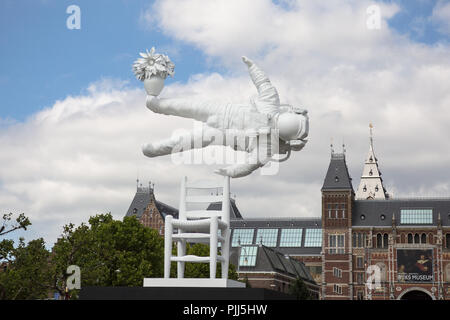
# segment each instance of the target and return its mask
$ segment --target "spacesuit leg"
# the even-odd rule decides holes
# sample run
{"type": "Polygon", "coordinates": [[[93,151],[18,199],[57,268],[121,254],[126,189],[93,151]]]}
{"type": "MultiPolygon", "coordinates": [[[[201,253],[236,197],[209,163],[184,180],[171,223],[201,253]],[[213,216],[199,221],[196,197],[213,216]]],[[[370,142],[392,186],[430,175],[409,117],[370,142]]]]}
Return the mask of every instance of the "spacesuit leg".
{"type": "Polygon", "coordinates": [[[243,57],[243,61],[248,67],[249,74],[258,92],[258,97],[256,102],[256,106],[259,111],[265,113],[270,113],[268,114],[279,112],[279,108],[280,102],[278,92],[264,72],[255,64],[252,61],[245,57],[243,57]]]}
{"type": "Polygon", "coordinates": [[[196,129],[190,132],[176,133],[169,138],[156,142],[143,145],[142,150],[144,154],[149,157],[156,157],[198,148],[203,148],[211,144],[215,144],[218,136],[219,138],[223,135],[222,131],[217,129],[211,128],[204,126],[205,127],[196,129]]]}

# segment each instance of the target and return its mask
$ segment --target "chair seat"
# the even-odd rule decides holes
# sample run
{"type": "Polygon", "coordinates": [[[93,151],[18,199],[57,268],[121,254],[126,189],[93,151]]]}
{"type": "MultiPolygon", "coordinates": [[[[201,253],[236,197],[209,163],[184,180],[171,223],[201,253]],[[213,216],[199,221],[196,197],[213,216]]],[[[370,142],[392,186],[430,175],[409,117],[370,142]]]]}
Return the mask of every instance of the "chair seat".
{"type": "Polygon", "coordinates": [[[196,219],[209,218],[213,216],[222,217],[223,212],[222,211],[212,210],[191,210],[186,212],[186,218],[189,219],[196,219]]]}
{"type": "MultiPolygon", "coordinates": [[[[210,234],[208,233],[178,233],[180,234],[175,234],[171,237],[174,241],[179,240],[186,240],[187,242],[194,243],[209,243],[210,241],[210,234]]],[[[219,235],[218,236],[218,241],[222,242],[223,244],[225,241],[225,239],[219,235]]]]}
{"type": "MultiPolygon", "coordinates": [[[[211,222],[211,219],[205,218],[207,219],[191,220],[185,220],[173,219],[172,222],[173,227],[181,229],[184,231],[198,231],[200,232],[205,231],[209,231],[210,226],[211,222]]],[[[218,220],[218,228],[222,230],[224,230],[228,228],[228,224],[221,220],[218,220]]]]}
{"type": "MultiPolygon", "coordinates": [[[[210,261],[210,257],[204,257],[192,255],[186,255],[184,256],[179,256],[181,257],[176,256],[172,256],[170,259],[171,261],[178,262],[188,262],[205,263],[209,263],[210,261]]],[[[217,261],[221,261],[219,262],[225,261],[223,257],[221,256],[217,256],[216,259],[217,261]]]]}

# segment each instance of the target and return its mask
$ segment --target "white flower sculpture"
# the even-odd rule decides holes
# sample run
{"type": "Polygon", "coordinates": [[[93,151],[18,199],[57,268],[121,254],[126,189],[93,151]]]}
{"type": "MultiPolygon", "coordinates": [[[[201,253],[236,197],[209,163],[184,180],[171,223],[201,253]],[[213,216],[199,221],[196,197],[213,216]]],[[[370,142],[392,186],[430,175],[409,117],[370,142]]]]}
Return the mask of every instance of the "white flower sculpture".
{"type": "Polygon", "coordinates": [[[155,54],[155,49],[153,46],[149,53],[147,49],[145,53],[140,53],[141,58],[137,59],[133,65],[133,71],[135,75],[138,80],[143,81],[149,78],[154,75],[162,77],[164,79],[169,75],[173,77],[175,65],[169,58],[168,56],[161,54],[155,54]]]}

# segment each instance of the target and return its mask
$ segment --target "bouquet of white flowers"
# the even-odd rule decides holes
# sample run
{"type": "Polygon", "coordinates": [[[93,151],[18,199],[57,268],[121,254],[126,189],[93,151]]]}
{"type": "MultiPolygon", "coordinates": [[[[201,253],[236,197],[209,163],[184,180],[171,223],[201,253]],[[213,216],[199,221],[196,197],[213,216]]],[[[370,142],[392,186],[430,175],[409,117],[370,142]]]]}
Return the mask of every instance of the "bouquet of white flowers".
{"type": "Polygon", "coordinates": [[[140,53],[141,58],[136,60],[133,65],[133,71],[137,79],[144,82],[145,89],[149,95],[158,96],[162,89],[164,85],[164,81],[167,77],[169,75],[173,77],[175,65],[169,58],[168,56],[161,54],[155,54],[155,49],[153,46],[149,53],[147,49],[145,53],[140,53]]]}

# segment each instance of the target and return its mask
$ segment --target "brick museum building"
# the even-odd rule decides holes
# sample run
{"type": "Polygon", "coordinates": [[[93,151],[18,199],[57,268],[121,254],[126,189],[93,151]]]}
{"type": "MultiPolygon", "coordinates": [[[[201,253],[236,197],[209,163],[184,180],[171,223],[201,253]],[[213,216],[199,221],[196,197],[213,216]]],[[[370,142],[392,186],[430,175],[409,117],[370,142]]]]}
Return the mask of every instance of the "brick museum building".
{"type": "MultiPolygon", "coordinates": [[[[300,276],[315,297],[322,299],[349,300],[367,299],[378,300],[411,299],[423,299],[450,300],[450,198],[392,198],[384,187],[371,136],[369,148],[358,187],[355,192],[345,159],[345,153],[331,152],[331,157],[321,190],[322,198],[322,212],[307,218],[271,218],[247,219],[240,213],[235,201],[231,200],[231,246],[230,261],[236,266],[240,279],[247,279],[253,287],[262,287],[287,293],[292,281],[300,276]],[[366,284],[368,279],[374,279],[372,291],[366,284]]],[[[144,225],[154,228],[163,235],[164,219],[167,214],[178,216],[178,210],[156,200],[152,186],[144,187],[138,185],[137,192],[126,215],[136,215],[144,225]]],[[[209,208],[217,210],[217,204],[211,204],[209,208]]]]}

